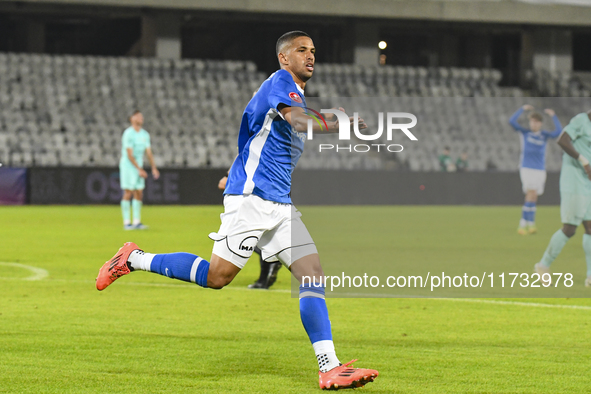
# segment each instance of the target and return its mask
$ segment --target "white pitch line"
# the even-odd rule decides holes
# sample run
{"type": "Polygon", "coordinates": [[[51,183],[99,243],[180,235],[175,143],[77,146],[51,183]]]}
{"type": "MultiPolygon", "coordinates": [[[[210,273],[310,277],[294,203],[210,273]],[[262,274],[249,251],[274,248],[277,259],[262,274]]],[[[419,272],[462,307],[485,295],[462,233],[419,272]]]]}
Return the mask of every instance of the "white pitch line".
{"type": "Polygon", "coordinates": [[[22,268],[30,271],[33,275],[23,278],[7,278],[3,277],[0,279],[17,279],[31,281],[36,281],[41,280],[45,278],[49,275],[48,271],[44,269],[32,266],[11,262],[0,262],[0,266],[8,266],[22,268]]]}
{"type": "Polygon", "coordinates": [[[452,298],[439,299],[444,300],[461,302],[484,303],[492,304],[509,305],[522,306],[551,308],[568,309],[591,310],[591,306],[573,305],[553,304],[535,303],[515,301],[488,300],[482,299],[472,299],[468,298],[464,299],[452,298]]]}
{"type": "MultiPolygon", "coordinates": [[[[441,301],[481,303],[501,305],[563,309],[591,310],[591,306],[555,304],[550,304],[527,302],[464,298],[429,298],[423,297],[415,299],[441,301]]],[[[119,281],[117,286],[123,285],[132,286],[157,287],[182,288],[195,288],[199,286],[193,284],[153,283],[139,282],[119,281]]],[[[283,293],[291,293],[290,289],[251,289],[244,287],[237,287],[231,286],[223,288],[224,290],[237,291],[283,293]]],[[[46,275],[40,278],[33,279],[33,277],[23,278],[4,278],[0,277],[2,279],[41,280],[49,274],[46,270],[35,267],[14,263],[4,263],[0,262],[0,265],[10,265],[17,266],[31,270],[40,270],[46,275]]],[[[76,283],[93,284],[96,282],[89,280],[74,280],[53,278],[49,281],[59,282],[76,283]]],[[[342,295],[356,296],[360,294],[346,293],[342,295]]],[[[402,299],[408,300],[415,297],[406,297],[402,299]]],[[[394,299],[399,297],[379,297],[382,298],[390,298],[394,299]]]]}
{"type": "MultiPolygon", "coordinates": [[[[496,304],[499,305],[505,305],[549,308],[568,309],[591,310],[591,306],[573,305],[552,304],[536,303],[513,301],[491,300],[465,298],[467,299],[451,298],[419,298],[425,300],[448,301],[496,304]]],[[[155,283],[127,282],[123,282],[120,284],[140,286],[175,287],[196,287],[194,285],[155,283]]],[[[273,292],[276,293],[291,293],[291,290],[285,289],[251,289],[244,287],[225,287],[224,290],[245,291],[273,292]]],[[[354,296],[354,293],[345,293],[345,295],[354,296]]],[[[393,297],[380,297],[383,298],[395,298],[393,297]]],[[[408,297],[404,299],[410,299],[408,297]]]]}

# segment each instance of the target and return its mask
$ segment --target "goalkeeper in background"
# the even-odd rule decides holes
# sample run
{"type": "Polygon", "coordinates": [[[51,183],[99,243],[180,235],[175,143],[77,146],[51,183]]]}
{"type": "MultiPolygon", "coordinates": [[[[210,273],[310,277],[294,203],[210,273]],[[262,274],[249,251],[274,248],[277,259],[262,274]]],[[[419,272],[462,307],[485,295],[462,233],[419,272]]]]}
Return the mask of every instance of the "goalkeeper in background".
{"type": "Polygon", "coordinates": [[[145,154],[148,158],[154,179],[159,179],[159,172],[155,164],[151,148],[150,137],[147,131],[142,128],[144,120],[142,113],[136,109],[129,120],[132,125],[123,132],[122,139],[122,154],[119,166],[120,170],[120,183],[123,194],[121,205],[124,229],[127,230],[143,230],[148,228],[141,221],[141,212],[143,195],[143,191],[145,187],[145,180],[148,176],[146,172],[143,168],[143,159],[145,154]],[[131,221],[130,214],[130,209],[133,209],[133,222],[131,221]]]}

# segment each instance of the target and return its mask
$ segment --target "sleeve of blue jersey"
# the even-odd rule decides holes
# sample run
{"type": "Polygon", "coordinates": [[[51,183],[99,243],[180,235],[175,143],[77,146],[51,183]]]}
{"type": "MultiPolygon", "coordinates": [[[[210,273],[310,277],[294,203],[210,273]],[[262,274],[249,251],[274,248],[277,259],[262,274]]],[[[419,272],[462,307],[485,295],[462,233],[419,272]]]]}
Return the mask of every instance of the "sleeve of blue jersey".
{"type": "Polygon", "coordinates": [[[522,126],[516,121],[523,112],[523,108],[519,108],[511,117],[509,121],[509,123],[515,130],[524,133],[526,133],[530,131],[522,126]]]}
{"type": "Polygon", "coordinates": [[[287,106],[299,106],[303,107],[303,103],[297,103],[290,98],[290,93],[295,93],[299,95],[298,89],[291,75],[286,70],[279,70],[273,82],[268,98],[268,100],[270,107],[277,109],[279,104],[283,104],[287,106]]]}

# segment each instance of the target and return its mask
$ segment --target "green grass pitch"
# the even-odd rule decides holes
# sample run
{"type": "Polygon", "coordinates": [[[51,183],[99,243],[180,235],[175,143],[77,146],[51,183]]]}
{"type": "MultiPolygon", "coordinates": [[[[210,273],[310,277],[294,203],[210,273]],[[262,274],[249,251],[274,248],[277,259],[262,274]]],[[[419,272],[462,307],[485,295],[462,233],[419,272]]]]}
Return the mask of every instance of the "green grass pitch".
{"type": "MultiPolygon", "coordinates": [[[[99,268],[125,241],[132,240],[150,252],[188,251],[209,257],[212,244],[206,235],[218,228],[221,207],[144,207],[144,222],[152,227],[146,232],[123,232],[118,207],[0,207],[0,393],[318,393],[316,360],[299,318],[298,300],[289,296],[290,276],[283,268],[272,291],[255,291],[244,289],[258,276],[258,263],[252,260],[228,288],[216,291],[142,272],[126,276],[101,293],[95,290],[94,281],[99,268]],[[8,262],[46,269],[50,276],[40,280],[27,280],[33,273],[8,262]]],[[[336,349],[342,363],[358,357],[357,366],[379,369],[380,377],[360,391],[379,393],[589,393],[589,343],[591,339],[591,301],[585,299],[490,300],[398,299],[328,299],[336,349]]],[[[395,215],[397,221],[384,228],[393,243],[405,240],[398,256],[380,256],[380,249],[367,249],[368,258],[440,258],[445,260],[476,258],[512,260],[529,271],[541,255],[552,233],[560,226],[558,207],[539,207],[537,236],[519,237],[515,232],[521,209],[513,207],[299,207],[321,253],[330,245],[356,246],[368,244],[362,233],[350,238],[333,236],[336,223],[326,220],[326,215],[370,215],[378,209],[395,215]]],[[[555,264],[573,264],[584,272],[580,229],[555,264]]]]}

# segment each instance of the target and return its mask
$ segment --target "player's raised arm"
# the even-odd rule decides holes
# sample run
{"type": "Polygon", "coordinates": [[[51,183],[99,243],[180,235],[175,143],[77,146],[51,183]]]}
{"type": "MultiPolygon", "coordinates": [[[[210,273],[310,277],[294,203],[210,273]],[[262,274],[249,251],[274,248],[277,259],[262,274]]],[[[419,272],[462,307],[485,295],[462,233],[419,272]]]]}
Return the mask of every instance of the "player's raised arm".
{"type": "MultiPolygon", "coordinates": [[[[296,131],[304,133],[308,132],[308,124],[310,119],[312,122],[312,132],[315,134],[320,134],[335,133],[339,131],[339,126],[338,119],[332,114],[326,117],[326,127],[323,122],[318,123],[314,118],[307,114],[303,108],[294,106],[294,107],[282,105],[279,105],[281,115],[296,131]],[[332,120],[333,117],[336,120],[332,120]]],[[[359,125],[359,129],[365,129],[367,126],[363,119],[359,118],[358,121],[359,125]]],[[[353,126],[355,120],[354,117],[349,117],[349,127],[353,126]]],[[[338,109],[344,112],[343,107],[338,109]]]]}
{"type": "Polygon", "coordinates": [[[520,108],[513,114],[509,120],[509,124],[517,131],[524,133],[528,132],[529,130],[521,126],[517,121],[518,119],[524,111],[528,111],[533,110],[533,106],[529,105],[524,105],[524,106],[520,108]]]}
{"type": "MultiPolygon", "coordinates": [[[[312,131],[315,133],[319,133],[323,131],[323,129],[312,117],[307,114],[303,108],[295,106],[288,106],[281,103],[278,107],[282,117],[298,132],[302,132],[304,133],[308,131],[308,120],[312,120],[312,131]]],[[[328,132],[338,132],[338,123],[335,121],[327,121],[326,124],[328,127],[328,132]]]]}
{"type": "Polygon", "coordinates": [[[549,115],[552,119],[555,126],[555,127],[554,131],[550,132],[547,133],[550,138],[557,138],[561,133],[563,128],[560,121],[556,115],[554,110],[550,109],[545,109],[545,113],[549,115]]]}

